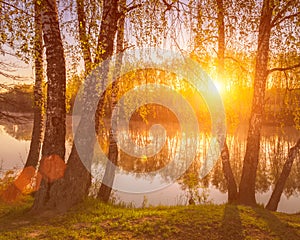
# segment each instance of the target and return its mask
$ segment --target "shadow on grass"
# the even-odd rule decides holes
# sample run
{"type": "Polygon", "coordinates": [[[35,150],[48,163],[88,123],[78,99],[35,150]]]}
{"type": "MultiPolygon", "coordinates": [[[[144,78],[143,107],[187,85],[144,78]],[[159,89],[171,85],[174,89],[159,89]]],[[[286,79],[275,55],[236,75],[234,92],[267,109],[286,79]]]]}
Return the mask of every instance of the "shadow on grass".
{"type": "Polygon", "coordinates": [[[278,239],[287,240],[293,240],[300,239],[300,235],[290,226],[289,227],[288,223],[284,223],[279,219],[271,212],[267,210],[259,208],[253,208],[254,212],[255,211],[259,218],[263,219],[268,225],[274,236],[278,237],[278,239]]]}
{"type": "Polygon", "coordinates": [[[32,220],[32,216],[28,213],[30,208],[32,204],[32,199],[28,197],[23,199],[18,202],[12,203],[11,204],[0,202],[0,238],[1,236],[1,232],[4,231],[16,228],[16,226],[21,225],[26,225],[30,224],[32,220]]]}
{"type": "Polygon", "coordinates": [[[221,227],[220,232],[222,236],[222,239],[227,240],[241,240],[245,239],[245,237],[243,233],[243,229],[242,224],[239,213],[239,211],[236,205],[225,205],[224,215],[223,218],[221,227]]]}

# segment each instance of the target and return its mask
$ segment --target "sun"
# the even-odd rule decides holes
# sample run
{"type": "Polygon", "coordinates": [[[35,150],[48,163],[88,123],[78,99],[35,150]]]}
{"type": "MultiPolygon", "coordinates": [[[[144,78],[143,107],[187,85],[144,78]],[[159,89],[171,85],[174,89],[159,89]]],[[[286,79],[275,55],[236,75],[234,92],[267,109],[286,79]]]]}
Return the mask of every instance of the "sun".
{"type": "Polygon", "coordinates": [[[217,89],[219,93],[222,93],[224,89],[224,84],[223,84],[218,81],[214,81],[214,84],[217,89]]]}

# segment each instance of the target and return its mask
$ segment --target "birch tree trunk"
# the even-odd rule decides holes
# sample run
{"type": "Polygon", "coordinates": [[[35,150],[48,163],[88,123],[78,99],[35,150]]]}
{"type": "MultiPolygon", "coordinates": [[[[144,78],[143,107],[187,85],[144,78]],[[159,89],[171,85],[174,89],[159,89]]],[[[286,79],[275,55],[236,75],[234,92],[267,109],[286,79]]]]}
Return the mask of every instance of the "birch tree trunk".
{"type": "Polygon", "coordinates": [[[43,108],[43,96],[42,92],[43,74],[43,52],[42,31],[42,27],[40,7],[38,5],[36,1],[34,2],[35,18],[34,16],[35,31],[34,48],[35,66],[35,74],[34,97],[34,119],[31,139],[29,153],[24,167],[22,171],[12,185],[10,185],[3,195],[3,199],[9,202],[17,200],[22,193],[26,186],[31,183],[32,178],[34,177],[39,160],[41,147],[43,126],[43,116],[42,112],[43,108]]]}
{"type": "Polygon", "coordinates": [[[300,138],[295,145],[290,149],[289,150],[287,159],[283,167],[283,169],[279,178],[276,184],[269,201],[267,205],[266,204],[266,209],[273,211],[276,211],[282,194],[284,189],[285,184],[290,174],[294,160],[296,157],[300,149],[300,138]]]}
{"type": "MultiPolygon", "coordinates": [[[[79,148],[84,148],[88,156],[85,157],[90,160],[83,165],[77,150],[78,145],[73,144],[64,177],[56,181],[49,192],[49,199],[47,203],[47,208],[60,211],[65,211],[83,200],[87,196],[91,181],[91,163],[93,155],[95,140],[90,134],[85,134],[87,125],[88,126],[90,122],[96,120],[89,117],[93,111],[90,101],[84,103],[85,108],[75,135],[75,141],[80,144],[79,148]]],[[[103,17],[101,21],[99,40],[99,50],[97,55],[98,63],[109,58],[113,53],[113,45],[117,28],[117,22],[119,14],[117,8],[118,4],[118,0],[108,0],[103,2],[103,17]]],[[[97,82],[90,83],[85,83],[85,94],[96,94],[95,92],[97,88],[97,82]]],[[[103,78],[107,77],[108,72],[101,72],[103,78]]],[[[89,100],[93,98],[85,98],[89,100]]],[[[98,119],[96,114],[96,119],[98,119]]]]}
{"type": "Polygon", "coordinates": [[[260,145],[260,139],[262,123],[262,117],[264,106],[264,102],[266,86],[266,82],[268,74],[269,43],[271,31],[272,7],[272,0],[264,0],[260,20],[258,38],[258,45],[256,59],[254,83],[254,93],[252,103],[247,141],[246,151],[243,164],[242,176],[239,188],[239,203],[252,206],[256,204],[255,193],[255,185],[257,168],[258,164],[260,145]]]}
{"type": "MultiPolygon", "coordinates": [[[[66,87],[66,74],[64,52],[60,32],[58,17],[58,10],[55,0],[42,0],[39,6],[42,10],[42,24],[43,36],[46,50],[47,70],[47,80],[48,78],[47,93],[46,120],[45,134],[42,149],[42,158],[40,166],[40,172],[43,172],[42,167],[46,158],[50,159],[50,165],[47,166],[47,172],[55,172],[57,158],[47,158],[53,156],[57,156],[62,161],[64,161],[65,153],[65,143],[66,125],[65,127],[66,115],[65,95],[66,87]]],[[[53,183],[52,183],[47,175],[43,175],[42,183],[36,195],[32,211],[38,211],[44,208],[48,201],[50,196],[50,190],[53,183]]]]}
{"type": "Polygon", "coordinates": [[[34,98],[34,118],[32,134],[29,153],[24,168],[31,167],[36,168],[39,160],[42,140],[43,122],[43,112],[42,114],[44,104],[43,97],[43,66],[43,46],[42,31],[42,27],[41,10],[37,3],[37,0],[35,0],[35,44],[34,48],[35,60],[35,75],[34,98]]]}
{"type": "Polygon", "coordinates": [[[82,0],[78,0],[76,1],[77,7],[77,16],[78,22],[79,36],[81,47],[83,54],[84,63],[85,67],[85,71],[86,75],[90,72],[92,65],[91,52],[87,34],[86,23],[86,17],[84,7],[84,1],[82,0]]]}
{"type": "Polygon", "coordinates": [[[47,70],[47,78],[48,80],[47,89],[46,123],[45,136],[42,149],[42,157],[57,154],[64,160],[65,154],[65,138],[66,126],[65,128],[66,110],[65,96],[66,86],[66,73],[64,51],[59,26],[57,5],[55,0],[46,0],[42,2],[42,16],[43,36],[46,50],[47,70]]]}
{"type": "MultiPolygon", "coordinates": [[[[225,47],[225,34],[224,13],[224,9],[223,0],[216,0],[217,6],[217,13],[218,35],[218,54],[217,52],[218,59],[218,63],[217,67],[218,75],[219,80],[221,80],[224,75],[224,69],[225,47]]],[[[223,172],[227,183],[228,195],[228,203],[232,203],[237,201],[238,194],[237,189],[237,185],[235,180],[230,163],[230,156],[229,151],[226,140],[225,141],[224,146],[221,152],[221,156],[223,172]]]]}

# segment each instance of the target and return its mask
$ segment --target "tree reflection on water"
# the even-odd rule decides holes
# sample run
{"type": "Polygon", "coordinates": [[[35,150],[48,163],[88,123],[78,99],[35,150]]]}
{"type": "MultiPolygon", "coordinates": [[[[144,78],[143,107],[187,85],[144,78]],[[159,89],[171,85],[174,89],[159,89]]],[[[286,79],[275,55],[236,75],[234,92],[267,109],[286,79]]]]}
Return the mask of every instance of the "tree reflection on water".
{"type": "MultiPolygon", "coordinates": [[[[172,163],[175,154],[179,154],[181,159],[180,166],[172,166],[172,172],[160,172],[160,180],[167,182],[171,180],[170,176],[186,167],[185,158],[189,153],[189,148],[180,149],[181,140],[184,136],[180,131],[179,123],[170,115],[171,122],[167,123],[161,121],[154,124],[161,123],[166,128],[166,142],[160,152],[153,156],[149,157],[145,156],[141,158],[134,157],[120,150],[118,165],[126,174],[141,173],[147,173],[147,179],[144,181],[152,181],[156,176],[155,171],[159,170],[172,163]]],[[[261,140],[260,159],[257,173],[256,186],[256,190],[258,194],[268,193],[272,188],[279,177],[282,168],[289,148],[296,142],[299,132],[292,127],[280,128],[269,126],[263,128],[261,140]]],[[[177,181],[181,191],[186,193],[186,203],[202,203],[208,201],[209,190],[213,188],[217,189],[222,193],[227,193],[226,181],[223,174],[221,162],[219,160],[213,169],[204,179],[199,179],[199,172],[205,158],[209,144],[210,139],[210,135],[208,131],[202,131],[198,140],[197,154],[193,162],[184,173],[177,181]]],[[[239,181],[241,175],[243,158],[245,154],[247,125],[241,125],[233,132],[229,132],[227,136],[227,141],[230,152],[230,160],[235,178],[239,181]]],[[[30,141],[31,137],[32,120],[28,119],[26,121],[16,122],[1,121],[2,130],[1,135],[5,133],[19,141],[30,141]]],[[[130,137],[136,144],[145,145],[151,140],[156,141],[149,138],[149,129],[153,123],[150,121],[144,121],[141,119],[136,119],[130,123],[130,135],[124,134],[124,140],[126,145],[126,137],[130,137]]],[[[300,161],[298,156],[296,160],[286,184],[284,191],[284,195],[288,198],[292,196],[299,199],[300,187],[300,161]]],[[[107,151],[107,139],[108,133],[104,131],[100,133],[98,140],[104,152],[107,151]]],[[[68,117],[67,132],[67,139],[71,141],[72,137],[71,124],[71,119],[68,117]]],[[[105,163],[98,160],[99,161],[94,163],[94,167],[103,168],[105,163]]],[[[102,177],[103,171],[99,171],[95,178],[99,181],[102,177]]],[[[5,161],[5,156],[0,156],[5,161]]],[[[211,200],[214,201],[213,196],[211,200]]]]}

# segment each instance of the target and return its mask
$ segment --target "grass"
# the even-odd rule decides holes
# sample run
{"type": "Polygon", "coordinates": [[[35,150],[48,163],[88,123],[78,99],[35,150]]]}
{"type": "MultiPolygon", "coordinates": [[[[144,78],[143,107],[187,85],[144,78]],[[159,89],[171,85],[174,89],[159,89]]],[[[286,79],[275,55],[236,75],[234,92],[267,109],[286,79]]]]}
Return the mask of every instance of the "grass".
{"type": "Polygon", "coordinates": [[[156,207],[136,209],[104,204],[96,200],[88,199],[82,204],[63,215],[55,216],[48,214],[41,216],[32,216],[28,212],[32,203],[32,199],[28,199],[13,205],[0,204],[0,239],[96,239],[183,239],[188,240],[197,239],[220,239],[224,240],[261,239],[270,239],[295,240],[300,239],[300,214],[295,214],[291,215],[287,214],[270,212],[262,208],[251,208],[242,206],[228,205],[209,205],[187,206],[165,207],[156,207]]]}

